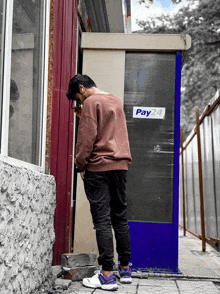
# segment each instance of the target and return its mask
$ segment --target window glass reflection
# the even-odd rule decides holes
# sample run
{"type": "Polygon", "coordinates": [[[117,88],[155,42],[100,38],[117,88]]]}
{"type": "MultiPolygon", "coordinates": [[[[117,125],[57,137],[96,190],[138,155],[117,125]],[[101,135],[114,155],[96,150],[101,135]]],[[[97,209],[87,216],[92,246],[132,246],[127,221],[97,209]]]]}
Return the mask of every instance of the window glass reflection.
{"type": "Polygon", "coordinates": [[[125,72],[124,105],[128,130],[132,159],[131,165],[129,166],[127,184],[127,193],[128,203],[127,216],[130,221],[136,221],[162,223],[173,223],[173,175],[174,153],[175,104],[175,82],[176,60],[175,53],[126,52],[125,65],[125,72]],[[133,112],[136,106],[139,109],[150,108],[155,115],[148,119],[143,112],[141,117],[135,116],[133,112]],[[162,109],[165,109],[165,116],[161,118],[162,109]]]}
{"type": "Polygon", "coordinates": [[[3,16],[5,2],[6,1],[2,0],[0,2],[0,147],[1,145],[1,132],[2,114],[2,75],[3,65],[2,67],[3,61],[3,39],[4,41],[3,34],[3,24],[4,14],[3,16]]]}
{"type": "Polygon", "coordinates": [[[41,126],[42,85],[42,81],[43,35],[43,25],[45,22],[43,18],[44,14],[45,0],[14,0],[13,15],[12,55],[11,60],[11,78],[10,82],[11,86],[10,95],[10,110],[9,133],[9,144],[8,155],[15,158],[34,164],[39,164],[39,159],[41,138],[41,134],[40,130],[41,126]]]}

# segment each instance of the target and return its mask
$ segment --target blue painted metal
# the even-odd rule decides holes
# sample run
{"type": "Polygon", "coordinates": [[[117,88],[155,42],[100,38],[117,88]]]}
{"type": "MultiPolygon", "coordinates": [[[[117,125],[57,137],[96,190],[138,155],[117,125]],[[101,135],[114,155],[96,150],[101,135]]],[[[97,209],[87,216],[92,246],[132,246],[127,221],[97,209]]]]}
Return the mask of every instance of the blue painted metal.
{"type": "Polygon", "coordinates": [[[173,193],[173,224],[159,223],[135,222],[129,222],[131,242],[132,256],[131,260],[132,266],[132,270],[173,273],[180,273],[178,269],[178,232],[179,188],[179,160],[180,126],[180,98],[181,78],[182,52],[176,52],[176,70],[175,93],[175,124],[174,147],[174,170],[173,193]]]}
{"type": "Polygon", "coordinates": [[[131,243],[131,247],[132,257],[130,261],[132,264],[132,270],[136,270],[158,272],[174,273],[178,273],[178,237],[176,238],[175,226],[173,224],[169,224],[137,222],[129,222],[131,243]]]}

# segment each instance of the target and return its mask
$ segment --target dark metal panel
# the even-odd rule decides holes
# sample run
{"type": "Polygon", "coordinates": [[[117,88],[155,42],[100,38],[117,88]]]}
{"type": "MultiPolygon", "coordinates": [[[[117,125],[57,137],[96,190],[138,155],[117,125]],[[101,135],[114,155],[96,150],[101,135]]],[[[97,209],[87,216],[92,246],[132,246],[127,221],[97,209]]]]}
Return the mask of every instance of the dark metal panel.
{"type": "Polygon", "coordinates": [[[131,0],[125,0],[127,8],[127,15],[131,15],[131,0]]]}
{"type": "Polygon", "coordinates": [[[175,79],[176,53],[142,53],[126,52],[126,58],[125,81],[125,91],[124,104],[129,136],[131,150],[133,161],[129,168],[127,189],[128,193],[128,220],[152,222],[165,222],[172,223],[173,219],[173,174],[174,152],[174,123],[175,117],[174,113],[175,105],[175,79]],[[158,107],[166,107],[166,114],[164,120],[133,118],[133,106],[158,107]]]}

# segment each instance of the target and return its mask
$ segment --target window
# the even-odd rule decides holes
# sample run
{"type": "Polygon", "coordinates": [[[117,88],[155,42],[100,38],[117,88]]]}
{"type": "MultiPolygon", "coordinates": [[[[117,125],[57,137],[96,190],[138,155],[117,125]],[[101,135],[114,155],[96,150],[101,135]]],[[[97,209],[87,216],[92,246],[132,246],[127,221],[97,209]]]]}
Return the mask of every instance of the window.
{"type": "Polygon", "coordinates": [[[5,39],[2,39],[2,48],[1,52],[6,52],[3,57],[4,63],[4,67],[2,71],[3,81],[3,98],[1,103],[2,109],[2,135],[1,154],[29,163],[40,166],[44,166],[45,140],[46,105],[47,85],[48,36],[49,18],[49,0],[7,0],[5,3],[7,9],[4,10],[4,6],[0,5],[0,8],[2,12],[0,22],[2,30],[3,26],[3,19],[5,16],[5,39]]]}
{"type": "MultiPolygon", "coordinates": [[[[2,79],[3,73],[2,75],[3,67],[3,44],[4,38],[3,34],[4,30],[3,24],[4,26],[4,12],[5,4],[4,0],[0,2],[0,136],[1,134],[1,125],[2,107],[2,79]]],[[[1,141],[1,135],[0,137],[0,143],[1,141]]]]}
{"type": "Polygon", "coordinates": [[[125,65],[125,85],[124,106],[127,123],[131,152],[133,160],[128,172],[127,190],[129,206],[127,212],[127,216],[130,221],[164,223],[173,223],[173,188],[174,142],[175,116],[175,87],[176,65],[176,53],[166,53],[134,52],[130,51],[126,52],[125,65]],[[148,107],[152,109],[153,119],[134,118],[133,113],[134,106],[141,108],[148,107]],[[155,111],[159,114],[162,108],[166,109],[166,113],[163,119],[155,119],[155,111]],[[141,177],[136,176],[140,173],[141,177]]]}

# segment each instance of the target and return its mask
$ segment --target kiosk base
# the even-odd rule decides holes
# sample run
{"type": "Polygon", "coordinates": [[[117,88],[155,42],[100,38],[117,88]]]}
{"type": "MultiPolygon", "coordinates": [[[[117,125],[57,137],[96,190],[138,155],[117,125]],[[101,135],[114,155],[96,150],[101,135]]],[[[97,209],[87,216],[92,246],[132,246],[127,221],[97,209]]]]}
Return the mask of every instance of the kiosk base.
{"type": "Polygon", "coordinates": [[[161,224],[151,223],[129,222],[131,243],[131,255],[132,271],[137,271],[169,273],[173,273],[177,274],[180,273],[178,266],[178,228],[172,224],[161,224]]]}

